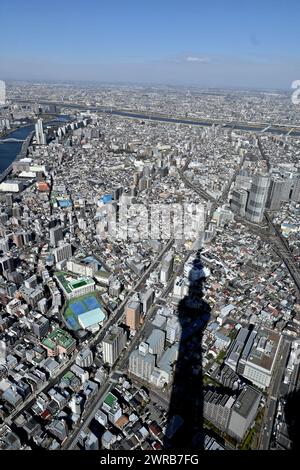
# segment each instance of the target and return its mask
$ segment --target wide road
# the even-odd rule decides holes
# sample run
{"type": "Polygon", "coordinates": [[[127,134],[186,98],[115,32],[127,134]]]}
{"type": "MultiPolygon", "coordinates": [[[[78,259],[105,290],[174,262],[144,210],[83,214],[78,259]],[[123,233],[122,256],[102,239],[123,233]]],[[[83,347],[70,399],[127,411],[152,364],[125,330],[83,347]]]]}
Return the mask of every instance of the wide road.
{"type": "Polygon", "coordinates": [[[272,435],[274,421],[275,417],[275,413],[277,408],[277,402],[284,373],[290,350],[290,341],[286,339],[283,339],[278,356],[276,359],[276,369],[273,373],[273,378],[270,385],[269,390],[266,406],[264,417],[262,424],[259,448],[261,450],[268,450],[269,448],[272,435]]]}

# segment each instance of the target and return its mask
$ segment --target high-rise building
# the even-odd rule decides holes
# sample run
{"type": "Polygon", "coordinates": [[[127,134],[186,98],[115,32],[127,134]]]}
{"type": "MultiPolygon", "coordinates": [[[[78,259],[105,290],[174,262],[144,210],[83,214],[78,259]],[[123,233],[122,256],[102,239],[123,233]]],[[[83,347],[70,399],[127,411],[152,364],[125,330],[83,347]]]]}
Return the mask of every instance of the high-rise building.
{"type": "Polygon", "coordinates": [[[109,295],[112,297],[119,297],[119,296],[121,292],[121,287],[122,289],[121,283],[118,279],[114,278],[112,278],[112,279],[109,286],[109,295]]]}
{"type": "Polygon", "coordinates": [[[4,81],[2,80],[0,80],[0,106],[4,106],[6,103],[6,85],[4,81]]]}
{"type": "Polygon", "coordinates": [[[161,264],[160,279],[161,283],[167,283],[169,280],[172,274],[173,268],[173,255],[172,251],[169,251],[164,257],[161,264]]]}
{"type": "Polygon", "coordinates": [[[114,201],[119,200],[119,199],[123,192],[123,187],[118,187],[113,190],[113,199],[116,200],[114,201]]]}
{"type": "Polygon", "coordinates": [[[13,242],[18,248],[22,248],[24,244],[23,237],[23,233],[24,232],[20,231],[13,234],[13,242]]]}
{"type": "Polygon", "coordinates": [[[236,213],[242,217],[244,217],[245,216],[248,197],[248,192],[244,189],[234,189],[232,192],[230,204],[232,210],[236,213]]]}
{"type": "Polygon", "coordinates": [[[252,182],[246,209],[246,218],[251,222],[256,223],[260,223],[262,222],[267,198],[270,179],[268,175],[255,175],[252,182]]]}
{"type": "MultiPolygon", "coordinates": [[[[243,377],[244,377],[258,387],[262,389],[269,387],[279,352],[282,338],[279,334],[271,330],[264,328],[260,328],[256,336],[253,344],[247,355],[241,358],[244,363],[243,377]]],[[[237,371],[239,374],[239,367],[237,371]]]]}
{"type": "MultiPolygon", "coordinates": [[[[1,238],[0,241],[0,250],[4,253],[6,254],[9,250],[10,246],[9,245],[9,238],[7,237],[5,238],[1,238]]],[[[0,270],[1,272],[1,268],[0,270]]]]}
{"type": "Polygon", "coordinates": [[[282,202],[289,202],[291,196],[293,184],[293,179],[291,178],[287,178],[285,179],[284,180],[284,184],[282,189],[281,196],[282,202]]]}
{"type": "Polygon", "coordinates": [[[188,287],[183,277],[177,276],[175,279],[174,285],[173,288],[173,296],[180,299],[187,295],[188,291],[188,287]]]}
{"type": "Polygon", "coordinates": [[[16,265],[15,260],[14,258],[7,257],[3,257],[1,258],[0,259],[0,272],[7,271],[5,272],[10,272],[14,271],[16,265]]]}
{"type": "Polygon", "coordinates": [[[137,330],[138,327],[140,323],[141,303],[136,301],[132,301],[127,304],[125,314],[126,312],[126,325],[129,326],[130,330],[137,330]]]}
{"type": "Polygon", "coordinates": [[[287,179],[272,177],[270,181],[270,184],[268,193],[268,197],[266,203],[266,208],[273,210],[277,210],[280,208],[281,202],[285,202],[289,201],[292,187],[292,179],[287,179]]]}
{"type": "Polygon", "coordinates": [[[235,397],[231,397],[228,395],[222,395],[215,391],[210,390],[205,393],[204,397],[203,414],[204,418],[208,420],[213,424],[219,429],[226,432],[228,426],[232,407],[235,401],[235,397]]]}
{"type": "Polygon", "coordinates": [[[55,226],[50,229],[50,243],[52,247],[57,247],[59,241],[63,240],[63,232],[61,226],[55,226]]]}
{"type": "Polygon", "coordinates": [[[83,405],[83,397],[79,395],[73,395],[69,403],[69,406],[71,410],[74,414],[80,415],[82,411],[83,405]]]}
{"type": "Polygon", "coordinates": [[[72,248],[70,244],[66,243],[62,243],[60,246],[53,250],[53,254],[55,259],[55,262],[58,263],[64,260],[71,258],[72,254],[72,248]]]}
{"type": "Polygon", "coordinates": [[[31,327],[33,333],[39,338],[41,338],[47,335],[49,331],[49,320],[45,317],[41,315],[39,315],[32,324],[31,327]]]}
{"type": "Polygon", "coordinates": [[[38,119],[36,124],[35,125],[35,129],[36,141],[38,145],[45,145],[47,144],[46,137],[43,127],[43,123],[42,119],[38,119]]]}
{"type": "Polygon", "coordinates": [[[48,427],[49,432],[60,440],[61,442],[64,441],[67,436],[68,430],[65,421],[56,419],[57,420],[52,421],[51,423],[48,427]]]}
{"type": "Polygon", "coordinates": [[[85,348],[79,352],[76,358],[76,364],[82,368],[91,366],[93,362],[93,355],[92,351],[88,348],[85,348]]]}
{"type": "Polygon", "coordinates": [[[37,286],[37,277],[36,275],[32,275],[24,281],[24,284],[26,288],[28,288],[35,289],[37,286]]]}
{"type": "Polygon", "coordinates": [[[115,363],[126,343],[126,332],[122,328],[118,326],[114,326],[111,330],[105,337],[102,342],[103,350],[103,358],[104,362],[109,364],[111,367],[115,363]]]}
{"type": "Polygon", "coordinates": [[[146,342],[149,346],[149,353],[155,355],[156,355],[158,359],[161,355],[164,349],[165,339],[165,332],[159,329],[154,329],[151,333],[146,342]]]}
{"type": "Polygon", "coordinates": [[[300,173],[293,178],[293,187],[291,195],[291,200],[295,202],[300,202],[300,173]]]}
{"type": "Polygon", "coordinates": [[[86,438],[85,443],[85,450],[99,450],[99,440],[97,436],[93,433],[90,431],[89,431],[86,438]]]}
{"type": "Polygon", "coordinates": [[[229,350],[226,358],[224,362],[233,370],[248,380],[261,389],[267,388],[270,384],[281,342],[281,336],[274,331],[264,328],[258,330],[241,328],[238,335],[232,344],[229,350]]]}
{"type": "Polygon", "coordinates": [[[142,310],[144,314],[147,313],[151,306],[153,302],[154,297],[154,293],[153,289],[149,289],[141,296],[142,304],[142,310]]]}
{"type": "Polygon", "coordinates": [[[138,377],[140,377],[145,380],[149,381],[155,366],[155,356],[149,353],[149,348],[147,344],[141,343],[138,350],[132,351],[129,357],[129,372],[130,372],[138,377]]]}
{"type": "Polygon", "coordinates": [[[204,399],[203,414],[205,419],[209,420],[212,423],[219,429],[235,438],[236,440],[241,441],[244,437],[246,433],[250,428],[256,416],[261,397],[260,393],[252,387],[247,385],[243,389],[238,395],[231,396],[218,393],[216,390],[209,390],[205,392],[204,399]]]}
{"type": "Polygon", "coordinates": [[[166,328],[166,337],[169,342],[172,343],[179,339],[180,334],[181,330],[181,326],[178,317],[177,317],[173,315],[172,316],[168,318],[166,328]]]}
{"type": "Polygon", "coordinates": [[[246,386],[242,391],[237,399],[231,409],[231,414],[228,426],[228,433],[239,441],[243,439],[246,433],[250,428],[256,416],[261,397],[261,394],[251,386],[246,386]]]}
{"type": "Polygon", "coordinates": [[[107,414],[109,421],[114,424],[122,415],[122,409],[119,403],[117,398],[113,393],[109,392],[104,399],[102,407],[103,412],[107,414]]]}

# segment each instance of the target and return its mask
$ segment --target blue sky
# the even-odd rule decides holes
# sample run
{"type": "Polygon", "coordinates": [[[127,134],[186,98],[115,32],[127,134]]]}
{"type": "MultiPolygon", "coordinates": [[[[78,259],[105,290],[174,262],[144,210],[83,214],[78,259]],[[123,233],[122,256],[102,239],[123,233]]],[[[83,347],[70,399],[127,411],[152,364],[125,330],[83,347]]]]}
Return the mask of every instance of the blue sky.
{"type": "Polygon", "coordinates": [[[52,0],[48,2],[33,0],[0,0],[0,76],[5,79],[75,79],[82,80],[144,82],[207,86],[230,86],[280,88],[289,88],[291,81],[300,78],[300,31],[299,24],[300,0],[253,0],[249,1],[221,0],[208,1],[196,0],[109,0],[52,0]]]}

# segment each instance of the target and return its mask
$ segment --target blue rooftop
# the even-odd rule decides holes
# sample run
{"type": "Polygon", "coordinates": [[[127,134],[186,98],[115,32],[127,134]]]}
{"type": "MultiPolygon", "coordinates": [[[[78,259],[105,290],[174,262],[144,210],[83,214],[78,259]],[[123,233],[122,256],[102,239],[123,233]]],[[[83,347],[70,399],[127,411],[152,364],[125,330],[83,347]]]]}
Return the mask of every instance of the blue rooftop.
{"type": "Polygon", "coordinates": [[[64,208],[72,206],[72,202],[69,200],[58,200],[58,203],[60,207],[64,208]]]}
{"type": "Polygon", "coordinates": [[[111,201],[112,201],[112,196],[109,194],[107,194],[102,197],[102,202],[105,204],[111,201]]]}

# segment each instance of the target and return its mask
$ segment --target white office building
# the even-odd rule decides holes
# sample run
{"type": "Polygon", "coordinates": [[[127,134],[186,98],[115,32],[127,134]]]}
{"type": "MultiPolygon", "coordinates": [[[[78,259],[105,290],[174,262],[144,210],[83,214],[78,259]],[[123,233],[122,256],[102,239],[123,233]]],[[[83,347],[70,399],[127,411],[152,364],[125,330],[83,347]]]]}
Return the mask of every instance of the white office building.
{"type": "Polygon", "coordinates": [[[115,363],[126,343],[127,338],[126,333],[121,327],[114,326],[104,339],[102,343],[103,349],[103,358],[104,362],[109,364],[111,367],[115,363]]]}

